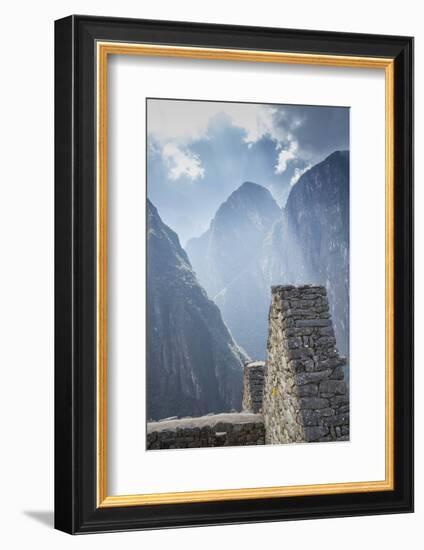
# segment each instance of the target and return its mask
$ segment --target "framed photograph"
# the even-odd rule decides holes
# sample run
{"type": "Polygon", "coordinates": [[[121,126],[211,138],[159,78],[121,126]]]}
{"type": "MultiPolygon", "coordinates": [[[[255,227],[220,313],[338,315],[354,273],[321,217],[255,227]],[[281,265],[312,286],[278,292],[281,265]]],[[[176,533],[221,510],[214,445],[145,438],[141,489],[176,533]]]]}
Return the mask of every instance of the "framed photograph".
{"type": "Polygon", "coordinates": [[[413,38],[404,37],[77,16],[69,16],[55,25],[55,526],[71,534],[111,531],[406,512],[413,511],[413,38]]]}

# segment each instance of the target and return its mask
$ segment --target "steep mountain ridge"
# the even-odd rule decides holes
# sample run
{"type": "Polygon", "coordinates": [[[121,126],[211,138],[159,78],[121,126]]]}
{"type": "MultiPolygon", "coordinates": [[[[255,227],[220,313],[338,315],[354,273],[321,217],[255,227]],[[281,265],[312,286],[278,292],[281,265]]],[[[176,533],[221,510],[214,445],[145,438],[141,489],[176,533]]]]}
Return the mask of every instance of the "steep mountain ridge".
{"type": "Polygon", "coordinates": [[[326,285],[339,351],[347,356],[349,348],[349,184],[349,151],[336,151],[320,163],[314,166],[302,176],[290,192],[282,218],[274,227],[264,246],[263,267],[272,285],[282,281],[291,284],[322,284],[326,285]]]}
{"type": "Polygon", "coordinates": [[[242,389],[242,366],[246,356],[238,347],[222,319],[219,309],[208,297],[196,278],[186,253],[182,248],[176,233],[163,223],[156,209],[149,200],[147,206],[147,413],[147,419],[157,419],[173,416],[194,416],[240,408],[242,389]]]}

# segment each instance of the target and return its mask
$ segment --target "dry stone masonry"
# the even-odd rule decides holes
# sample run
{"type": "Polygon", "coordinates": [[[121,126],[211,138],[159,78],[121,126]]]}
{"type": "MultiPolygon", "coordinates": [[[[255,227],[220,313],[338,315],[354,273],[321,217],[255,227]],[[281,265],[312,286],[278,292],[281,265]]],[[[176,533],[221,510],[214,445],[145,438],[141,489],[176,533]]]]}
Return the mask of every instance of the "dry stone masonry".
{"type": "Polygon", "coordinates": [[[303,442],[349,441],[349,395],[344,379],[344,366],[347,360],[338,354],[325,286],[272,286],[267,349],[268,361],[245,362],[244,370],[242,412],[211,414],[196,418],[171,418],[147,424],[147,449],[161,449],[272,444],[303,442]]]}
{"type": "Polygon", "coordinates": [[[210,415],[195,418],[169,419],[148,423],[147,428],[147,449],[168,449],[225,446],[260,445],[265,444],[265,432],[263,419],[261,415],[245,413],[226,413],[210,415]]]}
{"type": "Polygon", "coordinates": [[[263,411],[266,433],[266,443],[283,443],[349,440],[349,399],[348,392],[344,379],[343,367],[346,363],[346,359],[338,355],[325,287],[321,286],[273,286],[269,319],[268,352],[268,363],[264,394],[263,411]]]}
{"type": "Polygon", "coordinates": [[[266,365],[264,361],[256,361],[254,362],[246,362],[244,368],[243,391],[243,396],[242,407],[244,411],[250,411],[254,413],[258,413],[262,412],[263,394],[265,378],[266,365]]]}

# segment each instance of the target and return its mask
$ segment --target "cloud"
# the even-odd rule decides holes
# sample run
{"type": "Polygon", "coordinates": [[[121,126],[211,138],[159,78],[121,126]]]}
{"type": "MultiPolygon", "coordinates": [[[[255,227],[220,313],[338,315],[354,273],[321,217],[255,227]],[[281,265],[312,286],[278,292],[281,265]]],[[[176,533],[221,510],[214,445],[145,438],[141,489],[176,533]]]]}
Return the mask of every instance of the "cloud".
{"type": "Polygon", "coordinates": [[[188,100],[171,100],[149,99],[147,103],[147,124],[149,153],[153,154],[162,165],[165,177],[169,182],[207,180],[211,174],[217,172],[216,163],[226,172],[220,176],[226,181],[234,165],[238,165],[240,174],[249,165],[251,174],[242,177],[256,177],[264,185],[277,187],[273,179],[278,178],[278,187],[285,190],[278,195],[282,203],[286,194],[301,176],[304,167],[314,165],[336,149],[349,149],[349,109],[328,106],[282,105],[188,100]],[[253,164],[263,165],[265,161],[269,164],[260,172],[253,164]],[[215,155],[214,165],[210,158],[215,155]]]}
{"type": "Polygon", "coordinates": [[[304,168],[300,168],[296,167],[290,180],[290,186],[294,186],[303,174],[311,168],[313,166],[310,164],[306,164],[304,168]]]}
{"type": "Polygon", "coordinates": [[[228,125],[242,129],[245,135],[244,139],[245,143],[254,143],[267,135],[276,141],[285,141],[287,137],[286,129],[280,124],[275,123],[284,119],[284,113],[282,109],[269,105],[242,103],[174,100],[162,100],[150,99],[148,103],[148,133],[161,143],[170,141],[188,144],[193,141],[207,137],[209,128],[215,117],[226,117],[228,125]]]}
{"type": "Polygon", "coordinates": [[[275,105],[153,99],[147,101],[147,182],[148,196],[157,207],[164,221],[178,233],[182,243],[200,234],[209,224],[219,207],[243,181],[253,181],[269,189],[280,206],[284,207],[290,191],[305,170],[319,162],[335,150],[349,149],[349,109],[345,108],[295,105],[275,105]]]}
{"type": "Polygon", "coordinates": [[[233,126],[242,129],[245,133],[244,142],[250,145],[260,140],[265,136],[269,136],[278,142],[283,136],[276,135],[276,128],[274,124],[274,118],[275,108],[264,105],[249,105],[246,110],[246,105],[240,104],[232,104],[228,112],[229,117],[233,126]]]}
{"type": "Polygon", "coordinates": [[[343,107],[319,106],[293,106],[282,106],[282,113],[278,112],[275,117],[275,125],[280,125],[289,130],[299,145],[298,156],[304,160],[314,164],[336,150],[349,149],[349,108],[343,107]]]}
{"type": "Polygon", "coordinates": [[[166,143],[162,149],[162,155],[167,165],[169,178],[172,180],[176,180],[184,176],[194,181],[195,180],[204,177],[205,171],[198,156],[186,149],[184,150],[179,147],[174,143],[166,143]]]}
{"type": "Polygon", "coordinates": [[[277,163],[275,166],[275,174],[282,174],[286,171],[288,162],[295,159],[298,148],[298,143],[294,140],[290,142],[290,143],[287,149],[282,149],[279,153],[277,159],[277,163]]]}
{"type": "Polygon", "coordinates": [[[169,179],[176,180],[183,176],[195,180],[204,176],[202,157],[193,153],[193,145],[201,140],[213,140],[214,128],[221,127],[233,128],[241,131],[241,142],[249,148],[264,139],[272,140],[275,144],[276,156],[275,174],[282,174],[286,169],[288,162],[300,154],[298,143],[293,134],[306,121],[301,112],[293,116],[289,107],[248,103],[171,100],[150,99],[147,106],[147,115],[149,142],[155,142],[161,148],[164,162],[168,168],[169,179]]]}

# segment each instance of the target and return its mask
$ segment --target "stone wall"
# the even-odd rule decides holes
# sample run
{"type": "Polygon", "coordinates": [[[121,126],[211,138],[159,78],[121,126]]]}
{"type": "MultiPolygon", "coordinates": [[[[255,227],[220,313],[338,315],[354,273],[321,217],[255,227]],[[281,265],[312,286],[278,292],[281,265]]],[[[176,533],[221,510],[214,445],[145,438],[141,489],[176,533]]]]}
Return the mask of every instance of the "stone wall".
{"type": "Polygon", "coordinates": [[[247,362],[244,366],[243,389],[242,410],[257,413],[262,412],[263,392],[264,388],[265,374],[266,367],[264,361],[257,361],[253,362],[247,362]]]}
{"type": "Polygon", "coordinates": [[[244,370],[242,412],[234,413],[211,414],[195,418],[170,418],[147,424],[147,449],[165,449],[275,444],[302,442],[349,441],[349,394],[344,379],[345,358],[339,356],[336,343],[325,286],[272,286],[269,316],[268,351],[267,362],[259,361],[245,363],[244,370]]]}
{"type": "Polygon", "coordinates": [[[175,418],[152,422],[147,424],[147,449],[165,449],[211,447],[253,445],[263,445],[265,441],[265,431],[263,418],[260,414],[240,413],[226,413],[210,415],[194,418],[175,418]]]}
{"type": "Polygon", "coordinates": [[[263,408],[267,444],[282,443],[326,441],[344,441],[349,439],[349,395],[344,379],[343,367],[346,363],[346,359],[338,355],[325,287],[321,286],[273,286],[269,320],[267,375],[265,381],[263,408]]]}

